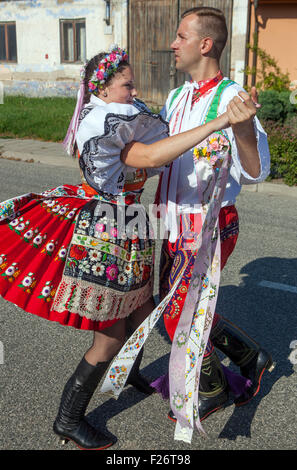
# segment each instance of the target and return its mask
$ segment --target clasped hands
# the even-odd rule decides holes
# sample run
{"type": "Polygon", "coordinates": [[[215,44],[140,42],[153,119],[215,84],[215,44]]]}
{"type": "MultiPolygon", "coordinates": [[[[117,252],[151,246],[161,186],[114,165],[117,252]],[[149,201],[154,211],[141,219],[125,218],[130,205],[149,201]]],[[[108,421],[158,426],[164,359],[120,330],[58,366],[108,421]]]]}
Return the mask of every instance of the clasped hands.
{"type": "Polygon", "coordinates": [[[235,96],[229,103],[227,106],[227,111],[217,118],[220,120],[220,128],[224,129],[231,126],[233,130],[236,134],[240,134],[244,135],[247,131],[249,132],[255,116],[257,110],[260,106],[257,101],[257,91],[253,87],[251,94],[241,91],[237,94],[240,96],[235,96]]]}

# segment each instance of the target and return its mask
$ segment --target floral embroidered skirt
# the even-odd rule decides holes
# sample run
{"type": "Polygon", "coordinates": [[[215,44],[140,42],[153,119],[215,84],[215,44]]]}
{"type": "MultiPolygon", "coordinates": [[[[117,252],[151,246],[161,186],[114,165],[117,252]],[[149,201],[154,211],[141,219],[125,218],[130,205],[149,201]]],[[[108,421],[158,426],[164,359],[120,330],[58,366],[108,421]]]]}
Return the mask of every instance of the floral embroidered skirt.
{"type": "Polygon", "coordinates": [[[151,236],[148,219],[141,204],[134,204],[141,213],[141,223],[137,223],[137,217],[131,208],[135,201],[135,196],[127,197],[121,205],[113,198],[106,199],[98,196],[86,197],[80,185],[76,186],[67,185],[39,194],[29,194],[0,203],[0,296],[30,313],[63,324],[86,330],[101,330],[126,317],[149,299],[153,291],[154,242],[151,236]]]}

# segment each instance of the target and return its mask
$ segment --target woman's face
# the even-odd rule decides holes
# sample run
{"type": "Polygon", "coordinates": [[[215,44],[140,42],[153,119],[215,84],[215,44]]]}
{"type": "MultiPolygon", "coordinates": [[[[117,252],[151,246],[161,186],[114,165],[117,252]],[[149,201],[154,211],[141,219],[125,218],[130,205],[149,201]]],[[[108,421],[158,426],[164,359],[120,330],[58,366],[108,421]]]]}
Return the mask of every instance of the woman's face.
{"type": "Polygon", "coordinates": [[[133,104],[133,100],[137,95],[137,91],[135,87],[134,76],[133,72],[130,66],[127,66],[123,71],[115,74],[111,81],[109,85],[104,88],[104,90],[100,90],[99,97],[101,99],[107,103],[113,103],[111,102],[126,104],[133,104]],[[103,96],[105,92],[107,96],[103,96]]]}

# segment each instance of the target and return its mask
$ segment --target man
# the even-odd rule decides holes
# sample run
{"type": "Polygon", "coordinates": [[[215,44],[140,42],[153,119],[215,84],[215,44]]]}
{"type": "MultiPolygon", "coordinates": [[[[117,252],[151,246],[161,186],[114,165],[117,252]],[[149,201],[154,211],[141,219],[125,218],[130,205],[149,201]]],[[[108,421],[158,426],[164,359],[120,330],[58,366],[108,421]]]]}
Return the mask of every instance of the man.
{"type": "MultiPolygon", "coordinates": [[[[221,270],[235,247],[239,228],[235,200],[241,189],[241,184],[259,183],[269,175],[270,159],[266,135],[255,115],[255,106],[250,98],[239,85],[224,78],[220,70],[220,58],[226,43],[228,34],[224,15],[219,9],[204,7],[197,7],[184,12],[174,41],[171,46],[174,52],[177,70],[188,73],[193,80],[170,92],[163,113],[164,117],[168,120],[171,134],[184,131],[204,122],[211,103],[217,95],[217,113],[221,114],[227,110],[230,126],[226,131],[232,150],[232,162],[230,173],[219,216],[219,222],[221,245],[221,270]]],[[[172,341],[185,301],[193,267],[193,259],[189,261],[191,252],[186,248],[187,238],[182,231],[186,228],[195,231],[196,216],[201,212],[201,203],[198,199],[197,181],[193,159],[193,152],[189,151],[181,156],[164,171],[160,180],[156,202],[166,206],[168,210],[168,217],[165,222],[169,231],[169,240],[165,240],[163,244],[160,265],[160,294],[163,298],[171,288],[184,265],[188,265],[178,286],[164,313],[164,323],[169,336],[172,341]],[[181,218],[180,225],[184,227],[180,231],[175,222],[177,216],[181,218]]],[[[210,337],[203,360],[200,376],[199,401],[200,422],[228,401],[228,383],[213,346],[218,348],[240,367],[242,376],[248,380],[248,389],[235,395],[235,402],[238,406],[247,402],[258,393],[263,372],[272,368],[272,360],[269,354],[237,327],[226,319],[215,313],[210,337]]],[[[168,417],[177,420],[171,410],[168,417]]]]}

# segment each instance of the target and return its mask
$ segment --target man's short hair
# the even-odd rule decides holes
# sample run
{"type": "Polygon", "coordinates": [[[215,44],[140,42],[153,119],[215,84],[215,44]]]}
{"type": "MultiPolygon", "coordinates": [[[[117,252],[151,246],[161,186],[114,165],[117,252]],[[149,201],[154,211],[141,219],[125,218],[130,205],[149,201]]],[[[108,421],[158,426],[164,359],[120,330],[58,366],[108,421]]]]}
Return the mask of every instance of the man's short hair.
{"type": "Polygon", "coordinates": [[[218,59],[219,59],[226,44],[228,37],[228,31],[225,17],[223,12],[217,8],[209,7],[195,7],[190,9],[189,9],[182,13],[182,18],[183,18],[189,15],[194,14],[201,19],[199,26],[198,34],[201,38],[206,37],[212,37],[214,44],[215,53],[218,59]]]}

